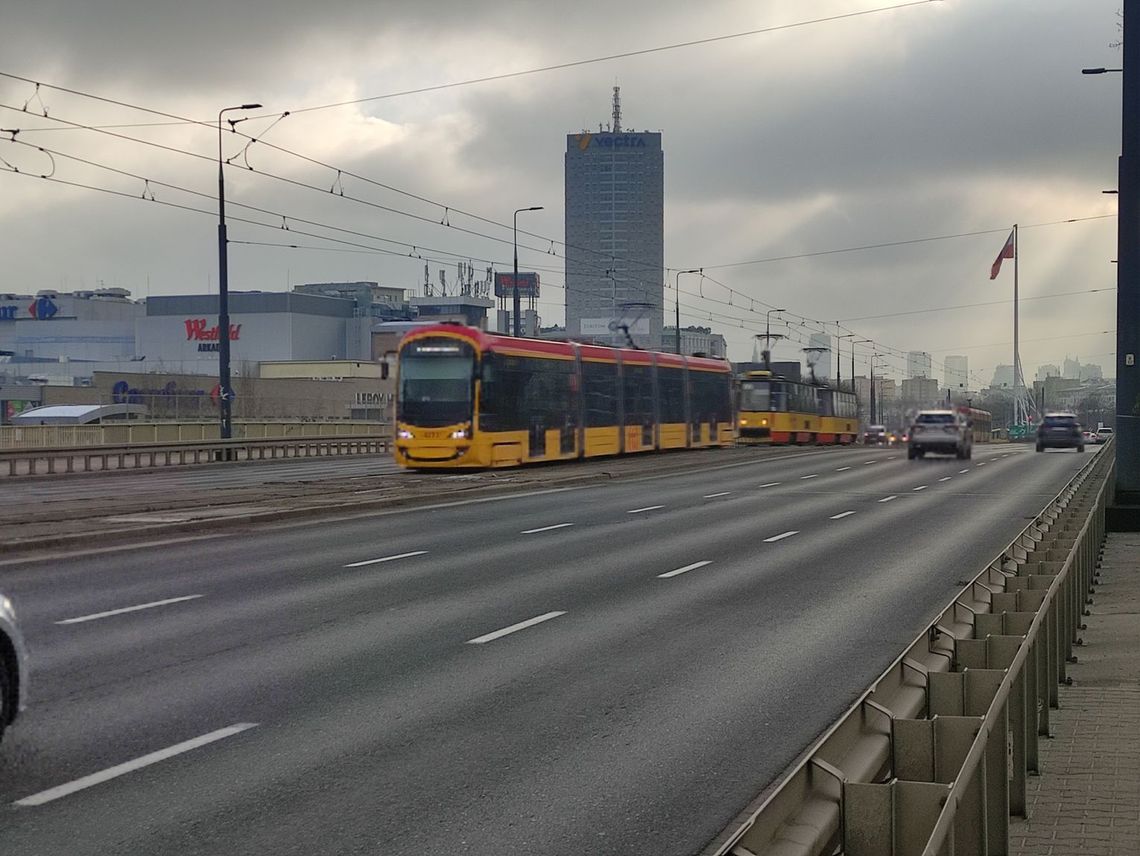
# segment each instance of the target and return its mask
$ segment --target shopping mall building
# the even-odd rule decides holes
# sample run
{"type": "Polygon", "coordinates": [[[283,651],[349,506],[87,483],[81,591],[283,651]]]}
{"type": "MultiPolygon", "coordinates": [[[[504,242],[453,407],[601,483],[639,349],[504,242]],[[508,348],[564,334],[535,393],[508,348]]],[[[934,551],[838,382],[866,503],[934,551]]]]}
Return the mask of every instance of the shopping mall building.
{"type": "MultiPolygon", "coordinates": [[[[32,295],[0,294],[0,423],[16,412],[39,403],[114,403],[114,397],[125,395],[146,403],[157,418],[208,418],[215,406],[220,334],[217,295],[154,296],[135,301],[124,288],[65,293],[44,290],[32,295]]],[[[477,297],[415,298],[413,307],[401,290],[367,282],[302,284],[289,292],[231,292],[229,300],[231,353],[236,418],[386,418],[394,387],[381,365],[393,349],[393,330],[408,329],[418,318],[484,323],[492,300],[477,297]]]]}

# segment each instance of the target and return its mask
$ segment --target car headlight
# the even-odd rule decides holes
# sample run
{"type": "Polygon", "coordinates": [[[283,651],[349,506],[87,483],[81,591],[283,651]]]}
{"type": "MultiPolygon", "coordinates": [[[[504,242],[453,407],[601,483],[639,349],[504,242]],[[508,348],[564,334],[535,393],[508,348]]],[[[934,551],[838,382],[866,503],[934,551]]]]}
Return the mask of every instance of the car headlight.
{"type": "Polygon", "coordinates": [[[414,435],[411,431],[403,429],[399,429],[397,432],[398,439],[407,440],[414,439],[414,435]]]}
{"type": "Polygon", "coordinates": [[[468,429],[458,429],[460,430],[453,431],[451,435],[451,439],[455,440],[466,439],[470,436],[468,429]]]}

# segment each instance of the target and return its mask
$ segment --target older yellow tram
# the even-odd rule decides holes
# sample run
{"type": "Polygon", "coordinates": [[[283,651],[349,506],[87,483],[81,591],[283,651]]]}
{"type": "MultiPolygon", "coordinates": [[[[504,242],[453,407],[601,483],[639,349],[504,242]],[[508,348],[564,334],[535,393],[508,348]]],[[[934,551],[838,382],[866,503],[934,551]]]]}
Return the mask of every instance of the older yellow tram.
{"type": "Polygon", "coordinates": [[[792,380],[763,371],[749,371],[737,380],[737,424],[740,442],[758,444],[804,444],[847,445],[855,442],[858,432],[858,408],[856,394],[821,384],[792,380]]]}

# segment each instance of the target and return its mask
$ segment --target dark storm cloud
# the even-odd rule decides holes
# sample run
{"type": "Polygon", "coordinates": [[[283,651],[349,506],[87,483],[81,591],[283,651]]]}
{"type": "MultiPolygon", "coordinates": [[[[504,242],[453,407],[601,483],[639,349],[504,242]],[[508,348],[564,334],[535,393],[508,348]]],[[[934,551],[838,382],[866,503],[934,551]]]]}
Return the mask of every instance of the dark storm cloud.
{"type": "MultiPolygon", "coordinates": [[[[518,205],[543,204],[529,228],[561,239],[564,135],[609,119],[610,86],[621,83],[627,126],[665,131],[667,263],[686,267],[1077,216],[1106,210],[1099,189],[1113,185],[1119,135],[1119,79],[1081,77],[1081,65],[1114,65],[1115,1],[1014,0],[1002,3],[948,0],[915,9],[506,81],[290,117],[269,139],[400,187],[504,221],[518,205]]],[[[4,16],[2,69],[196,116],[211,115],[231,98],[263,100],[268,112],[457,80],[879,5],[876,0],[707,4],[585,1],[572,4],[535,2],[224,2],[18,2],[4,16]]],[[[213,267],[211,220],[113,199],[0,177],[10,201],[0,212],[11,280],[1,287],[28,289],[97,277],[141,291],[149,273],[153,291],[202,291],[213,267]]],[[[993,288],[986,276],[1001,235],[715,271],[714,276],[746,294],[828,319],[914,306],[969,302],[993,288]]],[[[510,247],[251,176],[234,184],[232,198],[366,232],[482,257],[509,259],[510,247]]],[[[367,278],[411,284],[423,277],[420,260],[244,247],[235,251],[234,272],[247,287],[276,288],[304,279],[367,278]]],[[[1045,291],[1103,277],[1114,227],[1056,227],[1037,243],[1026,233],[1023,288],[1045,291]]],[[[996,312],[867,322],[858,327],[901,346],[1008,339],[1008,323],[996,312]]],[[[156,154],[104,139],[71,136],[76,149],[210,192],[211,165],[156,154]]],[[[260,150],[250,156],[257,166],[328,187],[336,175],[260,150]]],[[[54,115],[77,111],[91,121],[137,121],[140,115],[47,94],[54,115]]],[[[348,179],[347,192],[432,217],[440,210],[348,179]]],[[[749,356],[754,318],[735,309],[704,303],[707,310],[743,316],[749,329],[726,329],[734,356],[749,356]]],[[[1105,326],[1101,303],[1077,306],[1069,323],[1105,326]]],[[[209,154],[210,134],[175,130],[170,139],[209,154]]],[[[1042,301],[1025,318],[1044,329],[1065,322],[1042,301]]],[[[30,89],[0,83],[3,100],[22,104],[30,89]]],[[[273,230],[235,225],[245,239],[278,240],[273,230]]],[[[558,265],[557,258],[523,250],[524,263],[558,265]]],[[[562,314],[544,306],[549,321],[562,314]]]]}

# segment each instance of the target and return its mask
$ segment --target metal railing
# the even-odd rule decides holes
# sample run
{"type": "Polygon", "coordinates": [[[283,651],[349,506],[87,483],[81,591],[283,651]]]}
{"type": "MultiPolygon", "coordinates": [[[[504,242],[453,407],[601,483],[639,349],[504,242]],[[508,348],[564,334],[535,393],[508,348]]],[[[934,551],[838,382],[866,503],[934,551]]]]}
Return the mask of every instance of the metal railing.
{"type": "Polygon", "coordinates": [[[1038,771],[1038,738],[1049,734],[1049,710],[1058,706],[1058,684],[1067,682],[1066,667],[1074,658],[1104,534],[1105,509],[1111,494],[1114,449],[1110,446],[1084,467],[1002,553],[988,564],[866,692],[705,852],[719,856],[817,856],[841,852],[847,856],[950,856],[1008,853],[1009,817],[1026,815],[1026,775],[1038,771]]]}
{"type": "Polygon", "coordinates": [[[0,450],[0,477],[24,477],[51,474],[150,469],[184,465],[384,453],[390,451],[390,438],[373,435],[356,436],[243,438],[162,443],[136,443],[117,445],[0,450]]]}

